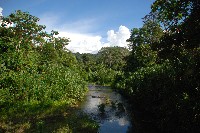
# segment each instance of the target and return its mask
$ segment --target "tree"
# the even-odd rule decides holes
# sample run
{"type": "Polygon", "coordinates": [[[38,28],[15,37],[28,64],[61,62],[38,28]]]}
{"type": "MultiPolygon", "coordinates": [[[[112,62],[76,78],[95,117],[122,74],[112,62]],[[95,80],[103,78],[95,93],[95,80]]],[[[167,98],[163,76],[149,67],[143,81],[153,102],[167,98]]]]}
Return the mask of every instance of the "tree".
{"type": "Polygon", "coordinates": [[[165,28],[166,31],[170,31],[176,32],[174,31],[179,29],[176,29],[178,25],[180,25],[186,21],[188,19],[194,15],[197,15],[196,17],[195,17],[198,21],[199,17],[198,17],[200,2],[199,4],[199,0],[156,0],[152,5],[152,11],[150,14],[150,16],[154,14],[156,14],[156,16],[155,16],[158,21],[162,23],[165,28]]]}
{"type": "Polygon", "coordinates": [[[199,34],[200,26],[200,22],[199,24],[200,18],[200,5],[199,0],[167,0],[169,1],[161,0],[156,0],[152,6],[152,12],[148,15],[151,19],[153,15],[157,21],[162,25],[165,27],[165,35],[161,40],[162,42],[158,45],[155,46],[154,49],[157,49],[162,57],[169,57],[164,53],[171,53],[170,56],[174,56],[177,55],[177,52],[179,48],[188,49],[198,48],[200,45],[200,32],[199,34]]]}
{"type": "MultiPolygon", "coordinates": [[[[146,28],[145,23],[142,28],[133,29],[130,39],[126,40],[130,43],[130,47],[132,50],[130,55],[128,58],[124,76],[123,74],[118,76],[115,81],[114,88],[116,88],[123,92],[130,100],[133,104],[136,112],[140,112],[141,116],[134,115],[142,120],[137,122],[142,125],[141,129],[146,129],[147,127],[143,123],[144,121],[149,123],[150,127],[154,126],[153,132],[174,132],[172,133],[180,132],[187,133],[192,132],[196,133],[200,132],[200,120],[199,109],[200,93],[199,89],[200,77],[200,33],[200,4],[199,0],[156,0],[153,4],[151,13],[144,17],[145,22],[155,22],[160,25],[158,29],[151,28],[151,23],[146,28]],[[156,39],[152,41],[154,34],[156,39]],[[149,28],[152,32],[152,33],[147,30],[149,28]],[[161,27],[164,29],[162,33],[161,27]],[[161,32],[154,32],[159,31],[161,32]]],[[[147,129],[147,131],[141,130],[147,132],[152,129],[147,129]]]]}
{"type": "Polygon", "coordinates": [[[151,20],[148,20],[144,21],[144,24],[142,28],[133,28],[131,31],[131,35],[129,39],[127,39],[127,42],[129,42],[129,47],[130,49],[134,49],[134,47],[139,46],[143,44],[150,44],[150,45],[154,43],[159,41],[163,34],[163,31],[161,27],[156,21],[151,20]]]}
{"type": "Polygon", "coordinates": [[[130,72],[136,71],[137,69],[141,67],[150,66],[153,64],[155,64],[157,57],[157,52],[152,50],[153,45],[154,45],[160,41],[160,39],[163,35],[164,34],[162,29],[160,25],[156,22],[158,21],[151,20],[147,20],[143,19],[145,20],[143,26],[140,28],[133,28],[129,39],[127,39],[127,42],[129,42],[129,47],[131,50],[131,54],[127,57],[127,61],[125,69],[125,71],[130,72]]]}
{"type": "Polygon", "coordinates": [[[3,17],[2,23],[0,27],[0,62],[1,66],[0,73],[0,89],[1,93],[0,106],[2,101],[13,102],[34,100],[38,100],[39,102],[43,102],[46,100],[59,100],[65,97],[66,99],[70,98],[79,99],[83,96],[84,93],[79,93],[85,91],[85,82],[81,78],[78,70],[75,71],[77,64],[76,59],[72,53],[66,49],[66,45],[68,45],[70,39],[66,38],[57,37],[58,33],[59,32],[53,31],[50,33],[45,32],[45,26],[38,25],[37,23],[39,20],[37,17],[33,16],[26,12],[22,12],[18,10],[7,17],[3,17]],[[75,82],[73,87],[71,86],[71,82],[75,82]],[[75,92],[72,95],[71,92],[75,92]],[[64,93],[62,92],[67,91],[64,93]]]}
{"type": "Polygon", "coordinates": [[[135,109],[141,113],[144,116],[143,121],[147,121],[153,125],[155,125],[157,132],[182,132],[187,133],[192,132],[197,133],[200,131],[199,127],[200,123],[199,106],[199,88],[200,79],[199,81],[200,73],[200,60],[199,62],[200,54],[200,32],[199,34],[200,26],[200,5],[199,0],[156,0],[152,6],[152,12],[145,17],[145,21],[156,22],[164,28],[162,35],[158,37],[157,41],[149,41],[151,37],[148,36],[143,28],[138,29],[134,29],[131,36],[128,40],[132,49],[131,54],[128,59],[126,73],[116,80],[121,80],[115,86],[121,90],[128,96],[134,104],[135,109]]]}
{"type": "Polygon", "coordinates": [[[98,60],[99,63],[103,63],[107,68],[110,68],[114,70],[118,71],[122,70],[125,65],[125,59],[129,54],[129,50],[125,48],[121,47],[103,47],[105,48],[101,48],[101,49],[98,53],[98,55],[97,53],[99,59],[98,60]]]}

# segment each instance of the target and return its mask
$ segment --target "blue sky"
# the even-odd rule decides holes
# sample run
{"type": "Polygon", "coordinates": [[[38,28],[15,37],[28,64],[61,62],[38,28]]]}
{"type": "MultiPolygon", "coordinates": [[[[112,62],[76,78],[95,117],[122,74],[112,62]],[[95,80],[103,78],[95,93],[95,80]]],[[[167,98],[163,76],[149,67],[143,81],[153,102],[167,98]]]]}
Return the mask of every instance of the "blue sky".
{"type": "Polygon", "coordinates": [[[16,10],[20,10],[29,12],[31,14],[40,18],[39,24],[47,25],[47,31],[53,30],[57,30],[60,32],[60,36],[65,36],[70,38],[71,42],[68,47],[68,48],[74,52],[87,53],[94,53],[98,51],[101,47],[112,46],[126,46],[126,39],[128,39],[130,35],[130,30],[133,28],[142,26],[142,18],[150,12],[150,7],[154,0],[0,0],[0,7],[4,9],[2,13],[5,17],[16,10]]]}

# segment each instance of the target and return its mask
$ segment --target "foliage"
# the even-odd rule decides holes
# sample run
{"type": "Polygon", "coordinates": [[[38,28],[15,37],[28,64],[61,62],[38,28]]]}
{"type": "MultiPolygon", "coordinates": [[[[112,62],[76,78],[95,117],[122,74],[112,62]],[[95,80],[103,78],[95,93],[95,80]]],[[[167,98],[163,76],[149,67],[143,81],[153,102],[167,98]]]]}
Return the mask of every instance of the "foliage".
{"type": "Polygon", "coordinates": [[[150,132],[154,127],[153,132],[173,132],[175,133],[180,132],[187,133],[192,132],[196,133],[199,132],[200,120],[199,109],[200,111],[199,102],[199,83],[200,67],[199,56],[200,58],[199,40],[200,36],[199,31],[200,26],[199,15],[200,4],[198,0],[188,0],[190,1],[182,0],[156,0],[152,6],[152,12],[145,17],[145,22],[151,22],[155,22],[162,26],[163,30],[160,35],[153,29],[149,28],[151,32],[143,32],[142,28],[147,24],[145,23],[143,27],[138,29],[133,29],[130,39],[128,39],[132,50],[130,56],[129,56],[123,73],[117,75],[112,86],[127,96],[135,108],[134,110],[135,116],[140,126],[141,132],[150,132]],[[149,36],[151,35],[158,39],[149,42],[149,36]]]}
{"type": "Polygon", "coordinates": [[[130,55],[126,58],[127,63],[125,64],[128,64],[124,67],[125,69],[125,71],[129,72],[133,72],[140,68],[141,67],[151,66],[155,64],[157,57],[157,52],[152,50],[151,49],[150,45],[146,44],[147,45],[140,44],[142,45],[133,48],[130,55]]]}
{"type": "Polygon", "coordinates": [[[111,84],[114,79],[114,78],[116,74],[118,72],[111,69],[106,68],[103,64],[99,64],[95,66],[94,66],[89,74],[90,74],[89,76],[89,80],[98,84],[106,85],[107,84],[111,84]]]}
{"type": "Polygon", "coordinates": [[[79,69],[81,69],[83,74],[88,81],[91,82],[103,85],[107,85],[112,83],[117,73],[121,73],[120,72],[123,68],[125,65],[125,59],[129,54],[129,53],[128,49],[121,47],[104,47],[106,48],[102,48],[97,54],[82,53],[84,54],[77,53],[75,54],[78,61],[78,63],[80,67],[79,69]]]}
{"type": "MultiPolygon", "coordinates": [[[[152,11],[150,14],[150,16],[155,15],[156,19],[158,19],[158,21],[162,23],[166,30],[173,30],[177,29],[177,26],[182,24],[186,20],[191,18],[194,14],[197,15],[199,8],[199,1],[197,0],[167,0],[169,1],[163,0],[156,0],[152,5],[152,11]]],[[[198,19],[199,19],[197,16],[195,17],[198,19]]]]}
{"type": "Polygon", "coordinates": [[[49,34],[43,31],[44,26],[37,25],[38,18],[28,14],[20,11],[16,11],[16,14],[11,14],[10,16],[3,18],[2,26],[0,28],[2,32],[0,41],[1,43],[1,76],[0,84],[3,97],[1,97],[1,104],[8,101],[11,102],[15,102],[23,100],[27,101],[36,100],[42,101],[67,99],[71,98],[75,100],[83,98],[83,95],[86,90],[86,85],[83,79],[78,75],[80,74],[74,72],[72,68],[76,64],[76,60],[70,52],[66,51],[65,46],[68,44],[69,40],[65,38],[55,37],[53,36],[58,34],[57,32],[53,31],[49,34]],[[12,26],[7,27],[9,22],[12,26]]]}
{"type": "Polygon", "coordinates": [[[127,49],[123,47],[104,47],[97,53],[98,57],[98,62],[104,64],[107,68],[111,68],[113,70],[118,71],[122,70],[125,65],[126,64],[125,59],[129,54],[129,53],[128,49],[127,49]]]}
{"type": "Polygon", "coordinates": [[[179,55],[179,49],[185,50],[183,49],[190,49],[199,48],[200,36],[199,30],[200,30],[199,16],[200,12],[200,5],[198,0],[186,0],[178,1],[174,0],[166,1],[160,0],[162,1],[155,1],[153,5],[152,6],[152,12],[147,16],[153,16],[164,26],[165,26],[165,34],[161,39],[161,43],[156,43],[153,47],[153,49],[156,49],[159,53],[160,58],[172,58],[174,55],[176,59],[178,54],[179,55]],[[155,16],[152,14],[157,14],[155,16]]]}
{"type": "MultiPolygon", "coordinates": [[[[37,116],[37,111],[40,111],[45,105],[52,106],[56,104],[67,103],[68,108],[77,104],[77,102],[83,99],[84,95],[87,91],[86,83],[82,76],[81,72],[77,69],[78,63],[74,55],[64,47],[70,42],[68,38],[57,37],[58,32],[54,31],[47,33],[44,26],[38,24],[39,19],[37,17],[33,16],[26,12],[17,11],[7,17],[3,17],[2,23],[0,27],[0,109],[1,107],[0,116],[0,129],[4,130],[9,132],[10,126],[14,128],[11,132],[14,132],[15,126],[22,122],[17,120],[24,117],[22,111],[19,110],[22,108],[26,110],[23,110],[26,115],[24,121],[31,122],[32,116],[37,123],[36,124],[36,129],[43,128],[44,122],[46,120],[35,120],[37,116]],[[34,102],[34,108],[31,107],[34,102]],[[4,125],[7,127],[5,130],[4,125]],[[34,113],[35,109],[36,113],[34,113]]],[[[88,119],[82,122],[90,124],[88,119]]],[[[25,128],[32,128],[32,125],[25,128]]],[[[25,126],[29,125],[28,122],[25,126]]]]}
{"type": "Polygon", "coordinates": [[[129,48],[132,49],[133,49],[138,46],[146,44],[150,44],[150,45],[154,43],[160,41],[158,40],[162,37],[163,33],[163,29],[162,31],[161,27],[158,22],[157,22],[153,20],[146,20],[143,26],[144,27],[138,28],[133,28],[131,31],[131,35],[129,39],[127,39],[127,42],[129,42],[129,48]]]}
{"type": "Polygon", "coordinates": [[[132,50],[130,55],[126,58],[126,62],[125,71],[128,72],[132,72],[136,70],[141,67],[144,67],[154,65],[157,60],[157,51],[153,51],[152,48],[154,44],[155,43],[159,42],[160,39],[163,35],[163,31],[160,26],[159,23],[153,20],[146,20],[142,28],[133,28],[129,39],[127,39],[127,42],[129,42],[129,48],[132,50]]]}
{"type": "Polygon", "coordinates": [[[193,68],[194,64],[188,60],[189,61],[178,65],[180,66],[177,69],[172,63],[166,62],[160,65],[156,65],[149,67],[142,67],[138,70],[126,77],[116,84],[115,89],[125,90],[122,92],[129,97],[135,108],[144,114],[149,116],[142,119],[145,121],[149,121],[153,124],[157,126],[161,131],[166,132],[188,132],[193,131],[194,133],[197,128],[198,130],[199,122],[198,114],[199,110],[199,96],[198,86],[200,81],[198,80],[199,73],[194,74],[193,68]],[[177,76],[181,74],[181,77],[177,76]]]}
{"type": "Polygon", "coordinates": [[[71,133],[74,132],[93,133],[97,132],[98,128],[99,127],[97,123],[89,118],[86,114],[81,112],[77,113],[77,108],[73,107],[72,107],[70,102],[66,100],[65,101],[63,100],[62,102],[44,103],[39,103],[35,101],[24,104],[25,103],[19,103],[14,104],[10,107],[6,107],[0,110],[1,115],[0,118],[1,119],[0,124],[0,132],[21,132],[34,133],[41,132],[46,133],[53,132],[58,133],[67,132],[71,133]]]}

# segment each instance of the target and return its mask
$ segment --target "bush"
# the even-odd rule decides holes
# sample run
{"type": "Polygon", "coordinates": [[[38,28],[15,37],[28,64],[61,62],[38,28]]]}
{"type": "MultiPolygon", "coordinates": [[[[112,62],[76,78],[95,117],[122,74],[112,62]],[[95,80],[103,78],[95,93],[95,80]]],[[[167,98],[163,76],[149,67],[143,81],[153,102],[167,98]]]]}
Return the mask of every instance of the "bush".
{"type": "Polygon", "coordinates": [[[113,86],[118,89],[124,93],[130,99],[134,106],[135,110],[139,111],[144,116],[149,116],[142,118],[144,121],[148,121],[155,124],[158,129],[162,131],[173,132],[187,132],[191,131],[195,132],[199,125],[200,118],[198,114],[199,110],[199,93],[198,89],[199,85],[198,73],[191,72],[191,70],[197,62],[187,62],[186,60],[177,66],[176,67],[176,63],[167,61],[163,64],[159,64],[149,67],[141,68],[135,72],[130,74],[125,78],[121,78],[121,81],[113,86]],[[187,63],[187,68],[185,67],[187,63]]]}

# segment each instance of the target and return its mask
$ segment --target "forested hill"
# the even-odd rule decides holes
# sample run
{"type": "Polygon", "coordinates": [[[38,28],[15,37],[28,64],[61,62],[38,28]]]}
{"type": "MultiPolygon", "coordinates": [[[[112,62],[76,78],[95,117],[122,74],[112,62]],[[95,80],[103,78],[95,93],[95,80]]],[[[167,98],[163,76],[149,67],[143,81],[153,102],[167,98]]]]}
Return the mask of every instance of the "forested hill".
{"type": "Polygon", "coordinates": [[[86,73],[85,76],[85,80],[86,78],[88,82],[93,83],[104,85],[109,85],[113,82],[116,75],[122,72],[123,69],[126,64],[126,59],[130,53],[130,52],[127,48],[121,47],[104,47],[95,54],[85,53],[82,54],[78,53],[73,54],[75,55],[79,65],[82,70],[86,73]]]}

